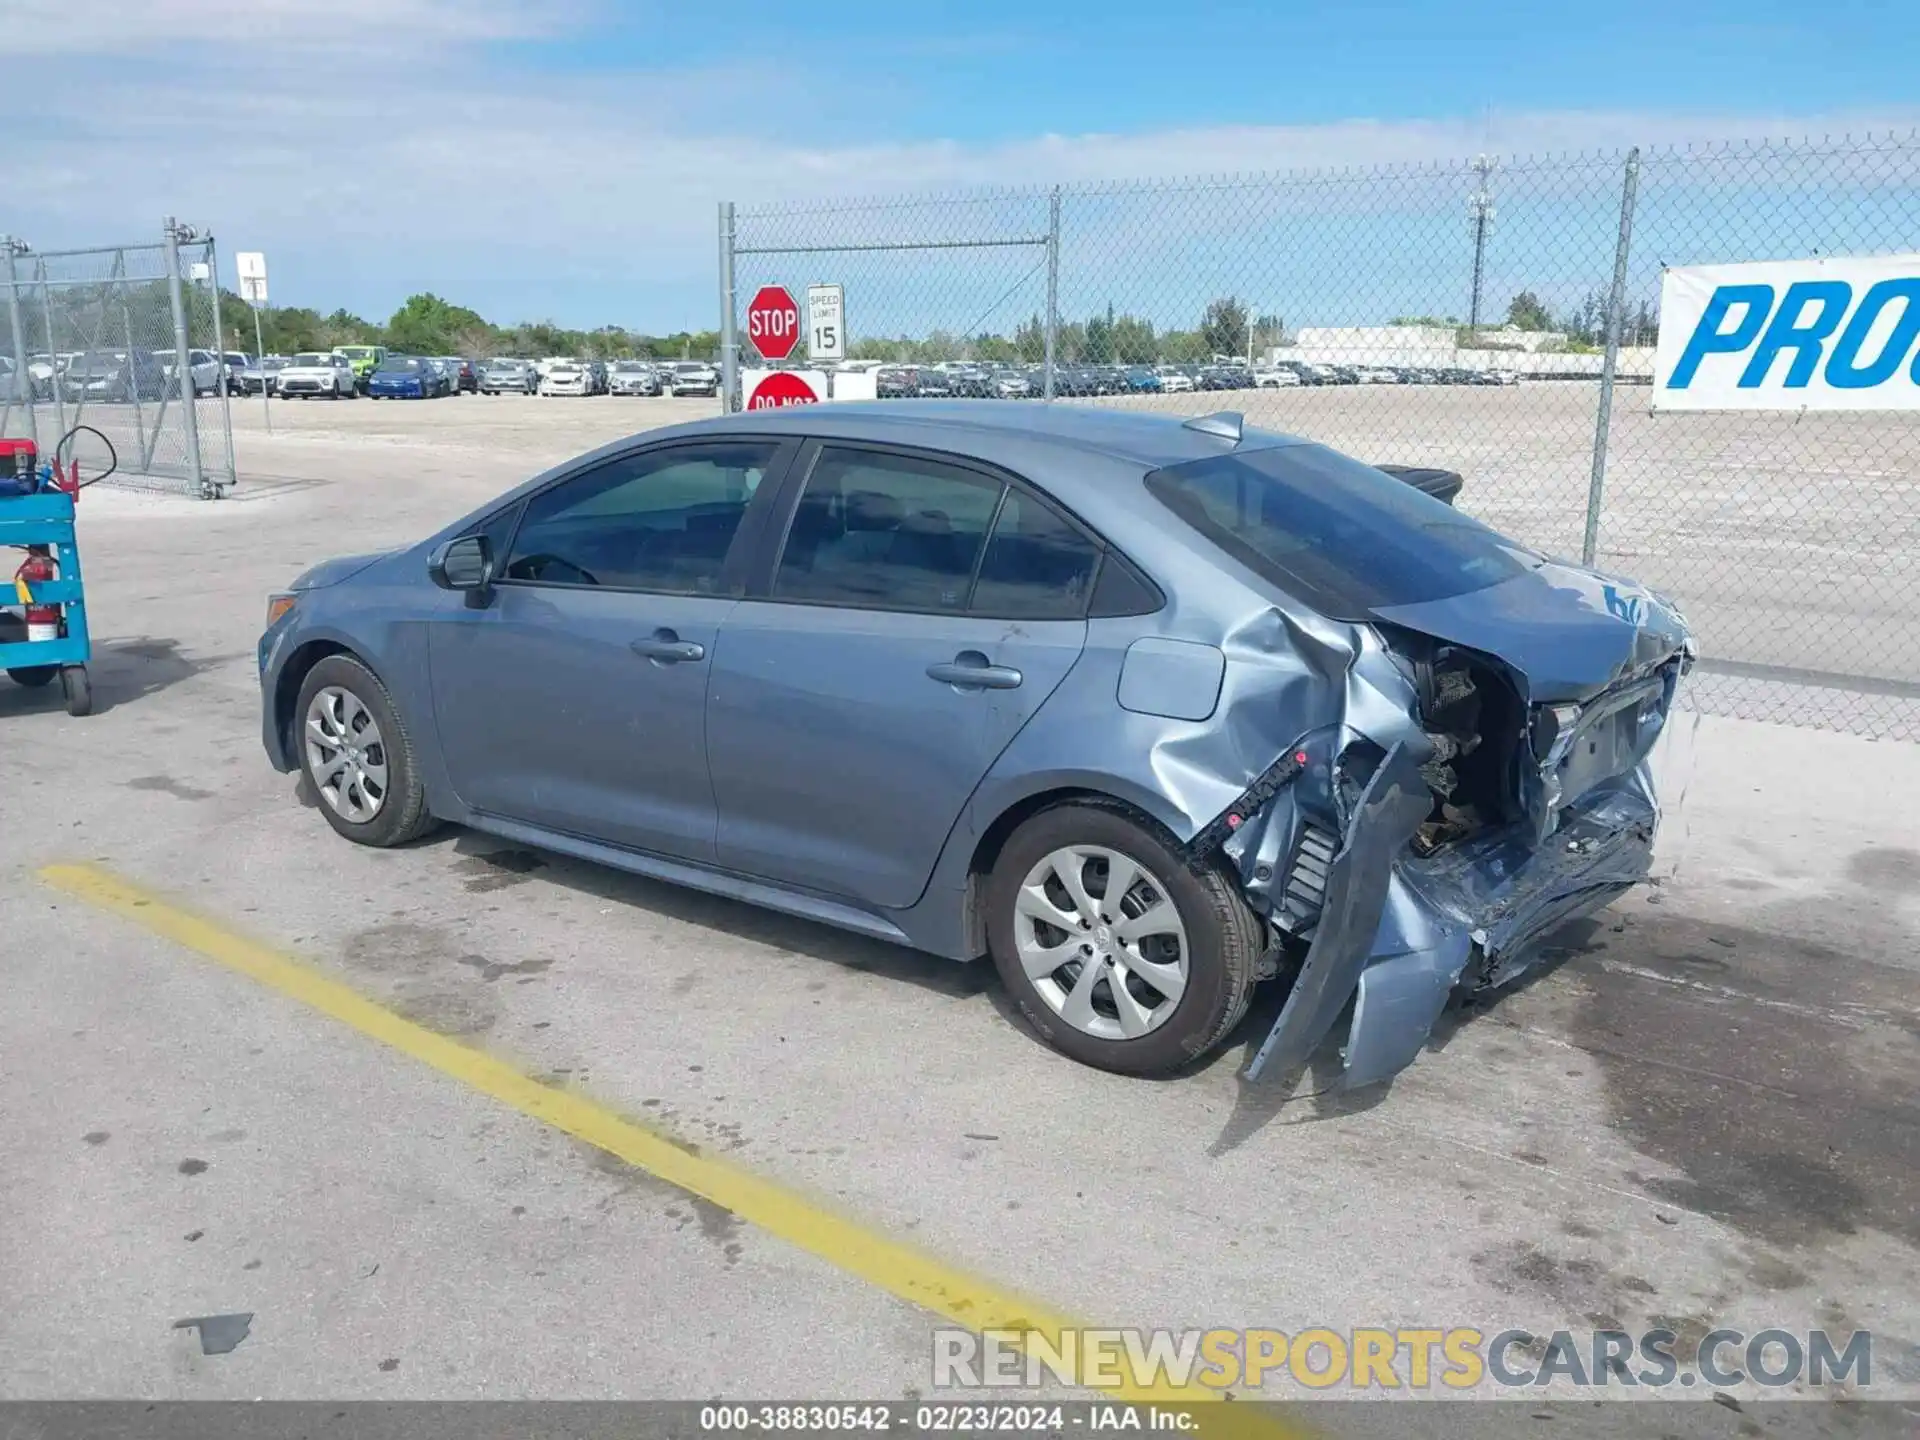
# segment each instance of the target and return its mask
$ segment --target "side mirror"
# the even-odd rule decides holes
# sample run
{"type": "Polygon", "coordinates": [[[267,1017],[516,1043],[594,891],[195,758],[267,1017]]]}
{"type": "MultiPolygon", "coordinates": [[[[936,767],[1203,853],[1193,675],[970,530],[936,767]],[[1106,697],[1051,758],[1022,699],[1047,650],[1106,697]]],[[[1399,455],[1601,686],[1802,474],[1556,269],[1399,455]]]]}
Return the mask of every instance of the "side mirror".
{"type": "Polygon", "coordinates": [[[493,578],[493,556],[489,539],[483,535],[473,535],[446,541],[434,550],[428,560],[428,574],[435,584],[446,590],[472,592],[487,590],[493,578]]]}

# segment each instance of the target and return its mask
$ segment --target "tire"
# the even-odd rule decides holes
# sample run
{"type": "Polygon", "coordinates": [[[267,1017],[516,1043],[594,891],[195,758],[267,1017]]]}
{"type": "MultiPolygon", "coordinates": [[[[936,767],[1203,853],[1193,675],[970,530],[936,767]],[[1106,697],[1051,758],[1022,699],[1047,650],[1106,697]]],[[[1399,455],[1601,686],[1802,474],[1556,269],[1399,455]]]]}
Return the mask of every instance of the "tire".
{"type": "Polygon", "coordinates": [[[93,699],[89,674],[84,666],[67,666],[61,668],[60,672],[66,708],[70,716],[83,717],[92,713],[93,699]]]}
{"type": "MultiPolygon", "coordinates": [[[[302,775],[325,819],[336,832],[355,843],[380,848],[404,845],[434,828],[409,733],[386,687],[363,663],[348,654],[328,655],[312,668],[301,686],[294,714],[294,739],[302,775]],[[376,740],[366,745],[361,760],[338,774],[326,769],[324,764],[345,749],[310,740],[308,725],[324,695],[329,726],[335,716],[344,717],[352,729],[364,713],[378,732],[376,740]],[[368,783],[379,769],[385,781],[376,800],[368,783]],[[359,780],[351,779],[350,770],[360,771],[359,780]],[[358,711],[340,696],[357,703],[358,711]],[[372,803],[371,813],[359,813],[372,803]]],[[[354,731],[355,739],[366,734],[365,726],[354,731]]]]}
{"type": "MultiPolygon", "coordinates": [[[[1228,876],[1215,865],[1192,866],[1165,833],[1141,823],[1115,804],[1072,803],[1045,810],[1023,823],[1004,846],[985,885],[986,933],[994,963],[1022,1014],[1043,1040],[1073,1059],[1099,1068],[1140,1077],[1174,1073],[1216,1048],[1247,1011],[1261,949],[1261,926],[1228,876]],[[1072,930],[1031,924],[1018,913],[1023,890],[1037,869],[1073,846],[1109,853],[1139,866],[1139,877],[1109,910],[1106,895],[1092,896],[1093,883],[1113,877],[1109,863],[1094,857],[1081,873],[1082,887],[1095,911],[1088,925],[1072,930]],[[1071,985],[1086,963],[1070,953],[1083,942],[1124,962],[1129,946],[1154,948],[1137,958],[1168,963],[1176,953],[1185,962],[1184,985],[1172,1000],[1139,977],[1120,977],[1131,998],[1136,992],[1160,1003],[1127,1007],[1136,1016],[1150,1007],[1149,1028],[1131,1038],[1122,1035],[1113,969],[1106,967],[1089,994],[1091,1027],[1070,1020],[1071,985]],[[1181,930],[1177,951],[1169,949],[1175,937],[1156,933],[1122,944],[1100,917],[1135,919],[1144,904],[1157,900],[1150,908],[1165,919],[1158,904],[1171,904],[1181,930]],[[1042,945],[1062,934],[1063,968],[1031,979],[1021,960],[1019,926],[1042,945]]],[[[1041,886],[1045,894],[1069,897],[1056,878],[1041,886]]],[[[1053,911],[1079,923],[1070,899],[1053,911]]]]}
{"type": "Polygon", "coordinates": [[[40,665],[11,668],[6,673],[13,682],[25,688],[41,688],[51,683],[61,671],[58,665],[40,665]]]}

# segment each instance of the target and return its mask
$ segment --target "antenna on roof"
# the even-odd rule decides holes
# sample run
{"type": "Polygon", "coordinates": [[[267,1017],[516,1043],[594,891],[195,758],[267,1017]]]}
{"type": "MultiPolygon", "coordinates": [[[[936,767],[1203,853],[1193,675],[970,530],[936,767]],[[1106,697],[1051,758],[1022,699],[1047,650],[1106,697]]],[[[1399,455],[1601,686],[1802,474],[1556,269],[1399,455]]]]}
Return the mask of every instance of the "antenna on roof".
{"type": "Polygon", "coordinates": [[[1188,419],[1184,423],[1184,428],[1226,439],[1236,445],[1242,440],[1245,419],[1241,412],[1223,411],[1188,419]]]}

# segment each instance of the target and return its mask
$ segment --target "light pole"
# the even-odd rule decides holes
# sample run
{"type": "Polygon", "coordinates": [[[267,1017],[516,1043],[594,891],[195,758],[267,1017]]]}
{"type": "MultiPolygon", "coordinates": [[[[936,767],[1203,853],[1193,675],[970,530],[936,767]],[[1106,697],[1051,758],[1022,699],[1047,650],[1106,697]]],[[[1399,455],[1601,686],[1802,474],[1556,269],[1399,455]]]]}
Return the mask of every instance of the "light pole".
{"type": "Polygon", "coordinates": [[[1483,153],[1474,160],[1472,167],[1478,177],[1477,189],[1469,199],[1468,212],[1474,235],[1474,248],[1469,326],[1470,338],[1479,330],[1483,294],[1484,264],[1486,240],[1494,220],[1495,208],[1487,180],[1494,167],[1494,161],[1483,153]]]}

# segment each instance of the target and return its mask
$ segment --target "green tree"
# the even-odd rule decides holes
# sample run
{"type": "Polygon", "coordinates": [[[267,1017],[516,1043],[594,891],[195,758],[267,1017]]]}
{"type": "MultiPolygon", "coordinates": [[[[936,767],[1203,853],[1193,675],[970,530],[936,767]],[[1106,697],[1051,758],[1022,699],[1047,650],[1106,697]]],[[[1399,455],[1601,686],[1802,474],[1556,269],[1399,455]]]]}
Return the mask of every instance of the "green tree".
{"type": "Polygon", "coordinates": [[[1168,331],[1159,337],[1158,352],[1163,360],[1172,363],[1191,363],[1210,358],[1212,350],[1201,333],[1196,331],[1168,331]]]}
{"type": "Polygon", "coordinates": [[[394,314],[386,326],[386,344],[399,351],[423,354],[447,354],[453,350],[460,335],[476,329],[489,328],[477,313],[465,307],[455,306],[430,292],[410,296],[394,314]]]}
{"type": "Polygon", "coordinates": [[[1508,308],[1508,322],[1521,330],[1530,331],[1542,331],[1552,328],[1552,317],[1544,304],[1534,292],[1526,289],[1513,297],[1508,308]]]}
{"type": "Polygon", "coordinates": [[[1013,343],[1021,359],[1029,363],[1039,363],[1045,359],[1045,329],[1040,317],[1036,314],[1016,328],[1013,343]]]}
{"type": "Polygon", "coordinates": [[[1124,364],[1152,364],[1158,359],[1159,348],[1153,325],[1150,321],[1129,315],[1122,315],[1111,321],[1111,345],[1115,359],[1124,364]]]}
{"type": "Polygon", "coordinates": [[[1083,328],[1082,358],[1089,364],[1111,364],[1114,357],[1114,347],[1112,341],[1113,318],[1110,305],[1105,316],[1097,314],[1087,320],[1083,328]]]}
{"type": "Polygon", "coordinates": [[[1247,350],[1248,336],[1248,312],[1246,306],[1235,297],[1223,297],[1209,303],[1201,320],[1200,333],[1209,356],[1214,355],[1244,356],[1247,350]]]}

